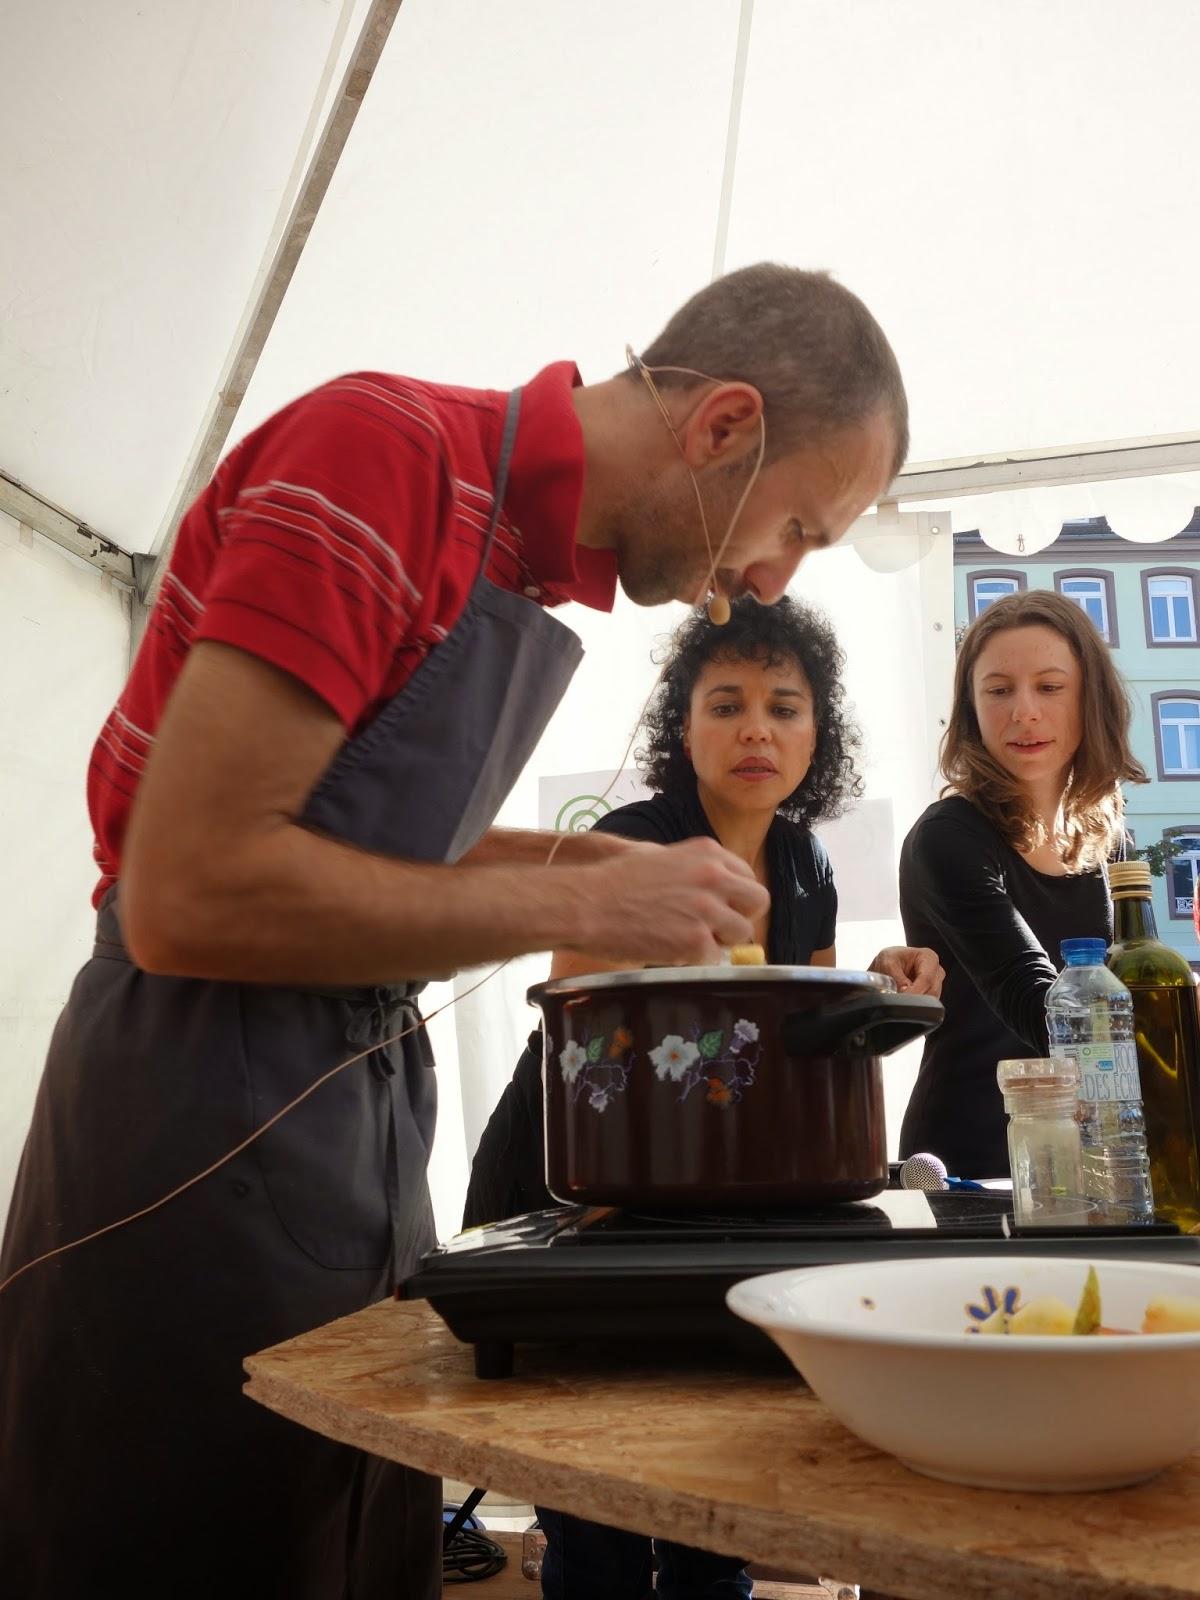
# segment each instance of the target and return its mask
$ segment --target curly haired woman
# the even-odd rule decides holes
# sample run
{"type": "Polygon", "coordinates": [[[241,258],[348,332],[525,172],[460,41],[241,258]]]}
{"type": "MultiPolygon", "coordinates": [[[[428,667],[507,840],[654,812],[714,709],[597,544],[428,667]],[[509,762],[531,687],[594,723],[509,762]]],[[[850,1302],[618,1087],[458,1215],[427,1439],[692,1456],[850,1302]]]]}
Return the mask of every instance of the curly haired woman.
{"type": "MultiPolygon", "coordinates": [[[[770,912],[756,931],[771,963],[835,966],[836,892],[827,854],[810,827],[840,815],[862,791],[854,763],[860,737],[845,713],[841,675],[844,657],[829,626],[814,609],[786,598],[769,607],[747,598],[734,602],[729,623],[715,627],[702,612],[687,618],[676,634],[644,725],[648,742],[639,755],[652,798],[613,810],[596,828],[659,846],[708,835],[747,862],[771,894],[770,912]]],[[[534,1035],[483,1134],[473,1165],[464,1222],[469,1227],[552,1204],[544,1182],[540,1033],[534,1035]]],[[[638,1600],[650,1592],[651,1540],[552,1511],[539,1512],[547,1541],[542,1593],[549,1600],[638,1600]]],[[[661,1600],[734,1600],[753,1591],[740,1561],[655,1540],[661,1600]]],[[[911,993],[940,993],[942,971],[934,951],[892,947],[871,964],[911,993]]],[[[554,977],[602,970],[608,962],[559,952],[552,967],[554,977]]]]}

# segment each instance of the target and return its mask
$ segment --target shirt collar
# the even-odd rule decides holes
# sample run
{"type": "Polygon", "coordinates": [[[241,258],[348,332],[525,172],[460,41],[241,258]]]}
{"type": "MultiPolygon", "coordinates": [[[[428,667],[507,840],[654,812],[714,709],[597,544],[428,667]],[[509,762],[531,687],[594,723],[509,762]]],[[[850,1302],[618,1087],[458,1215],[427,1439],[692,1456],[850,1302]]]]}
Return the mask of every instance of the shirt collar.
{"type": "Polygon", "coordinates": [[[582,432],[570,393],[583,381],[573,362],[565,361],[548,365],[522,388],[520,417],[505,497],[506,514],[521,534],[525,559],[545,604],[556,605],[572,599],[598,610],[611,611],[616,597],[617,566],[614,552],[578,545],[575,538],[582,498],[585,464],[582,432]]]}

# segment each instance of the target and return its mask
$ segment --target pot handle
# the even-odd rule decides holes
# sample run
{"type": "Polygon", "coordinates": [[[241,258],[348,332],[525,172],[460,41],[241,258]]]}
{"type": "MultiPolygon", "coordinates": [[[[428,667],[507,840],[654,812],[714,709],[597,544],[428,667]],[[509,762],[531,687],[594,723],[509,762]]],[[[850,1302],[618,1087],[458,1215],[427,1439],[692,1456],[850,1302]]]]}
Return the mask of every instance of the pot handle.
{"type": "Polygon", "coordinates": [[[884,1056],[937,1027],[945,1017],[942,1002],[929,996],[892,993],[859,994],[812,1010],[795,1012],[784,1019],[781,1032],[783,1045],[788,1055],[827,1057],[837,1055],[884,1056]]]}

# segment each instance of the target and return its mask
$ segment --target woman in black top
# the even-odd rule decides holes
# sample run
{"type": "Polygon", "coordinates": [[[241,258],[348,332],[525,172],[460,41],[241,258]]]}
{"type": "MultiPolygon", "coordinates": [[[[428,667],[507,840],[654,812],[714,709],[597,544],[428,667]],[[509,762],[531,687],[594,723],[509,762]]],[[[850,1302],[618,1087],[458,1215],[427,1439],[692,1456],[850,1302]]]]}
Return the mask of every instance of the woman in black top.
{"type": "MultiPolygon", "coordinates": [[[[747,597],[734,603],[729,623],[717,627],[701,612],[685,620],[674,637],[659,687],[645,715],[646,748],[638,753],[653,797],[616,809],[598,821],[595,828],[639,841],[665,845],[708,835],[748,862],[771,893],[770,912],[757,931],[770,963],[834,966],[837,898],[828,856],[810,826],[841,814],[862,789],[854,764],[860,736],[843,711],[842,653],[828,624],[812,609],[786,597],[768,608],[747,597]]],[[[472,1170],[463,1225],[473,1226],[554,1204],[544,1184],[540,1032],[535,1032],[481,1139],[472,1170]]],[[[895,947],[881,951],[870,966],[910,992],[938,994],[943,974],[933,950],[895,947]]],[[[554,956],[552,977],[600,971],[614,964],[562,951],[554,956]]]]}
{"type": "MultiPolygon", "coordinates": [[[[596,827],[660,846],[709,835],[747,862],[771,892],[771,907],[756,935],[774,964],[834,966],[837,899],[827,854],[810,830],[811,823],[838,815],[862,788],[853,763],[859,737],[842,711],[841,654],[829,626],[807,607],[786,599],[766,607],[749,598],[734,603],[729,623],[716,627],[700,612],[679,629],[646,720],[647,748],[640,755],[653,798],[612,811],[596,827]]],[[[554,1204],[545,1187],[540,1034],[535,1033],[483,1134],[472,1169],[464,1225],[471,1226],[554,1204]]],[[[550,1600],[638,1600],[650,1590],[651,1540],[550,1511],[539,1511],[547,1541],[542,1593],[550,1600]]],[[[660,1569],[657,1592],[662,1599],[749,1596],[752,1587],[739,1561],[656,1541],[660,1569]]],[[[938,993],[943,973],[933,951],[896,948],[881,952],[871,966],[913,993],[938,993]]],[[[559,953],[552,968],[555,977],[603,969],[599,959],[559,953]]]]}
{"type": "Polygon", "coordinates": [[[959,1177],[1007,1176],[1006,1120],[995,1074],[999,1059],[1048,1053],[1044,999],[1059,970],[1059,945],[1064,938],[1093,937],[1112,942],[1112,913],[1103,864],[1123,844],[1121,782],[1147,780],[1129,749],[1130,699],[1100,635],[1079,606],[1055,593],[1033,591],[1008,597],[987,608],[963,638],[957,663],[953,706],[942,748],[943,797],[923,814],[904,841],[900,866],[900,904],[907,938],[936,946],[946,969],[943,1025],[926,1039],[920,1072],[901,1128],[901,1155],[932,1151],[959,1177]]]}

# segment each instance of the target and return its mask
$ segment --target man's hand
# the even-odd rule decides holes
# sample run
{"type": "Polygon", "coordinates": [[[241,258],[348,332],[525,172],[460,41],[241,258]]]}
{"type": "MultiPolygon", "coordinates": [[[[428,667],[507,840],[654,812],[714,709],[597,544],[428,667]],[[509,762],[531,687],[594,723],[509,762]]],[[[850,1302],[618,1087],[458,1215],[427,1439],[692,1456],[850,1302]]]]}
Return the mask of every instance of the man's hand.
{"type": "Polygon", "coordinates": [[[927,948],[905,947],[888,947],[879,952],[870,965],[869,970],[892,978],[900,992],[940,997],[945,975],[936,952],[927,948]]]}
{"type": "Polygon", "coordinates": [[[770,897],[747,864],[707,837],[678,844],[637,850],[599,866],[585,867],[576,875],[585,892],[584,920],[580,936],[563,947],[601,957],[655,965],[710,965],[719,962],[722,948],[755,942],[755,922],[766,914],[770,897]]]}

